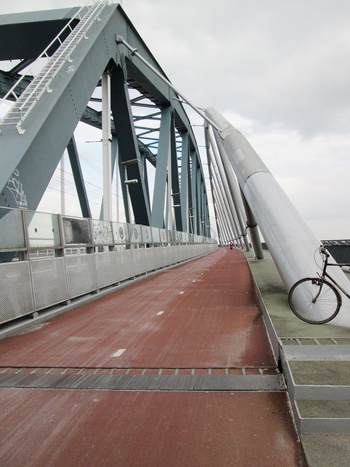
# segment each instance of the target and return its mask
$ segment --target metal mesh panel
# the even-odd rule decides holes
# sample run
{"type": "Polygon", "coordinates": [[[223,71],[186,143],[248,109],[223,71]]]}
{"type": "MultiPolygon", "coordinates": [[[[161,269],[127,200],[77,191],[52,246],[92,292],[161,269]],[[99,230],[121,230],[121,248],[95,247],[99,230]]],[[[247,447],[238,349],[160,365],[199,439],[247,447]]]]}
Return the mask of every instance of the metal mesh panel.
{"type": "Polygon", "coordinates": [[[8,321],[34,312],[34,308],[29,266],[29,262],[18,262],[14,263],[8,263],[0,264],[0,324],[8,321]]]}
{"type": "Polygon", "coordinates": [[[169,251],[171,247],[166,246],[161,248],[162,252],[161,257],[161,262],[160,267],[164,267],[170,264],[170,259],[169,254],[170,256],[170,251],[169,251]]]}
{"type": "Polygon", "coordinates": [[[69,293],[71,298],[90,292],[97,289],[97,277],[95,263],[95,259],[93,254],[85,254],[66,257],[66,268],[69,293]]]}
{"type": "Polygon", "coordinates": [[[190,246],[189,244],[189,248],[188,259],[192,258],[196,255],[194,253],[195,249],[195,245],[191,244],[190,246]]]}
{"type": "Polygon", "coordinates": [[[50,259],[46,259],[32,260],[31,262],[33,286],[35,301],[35,309],[38,310],[64,301],[69,298],[65,276],[65,267],[64,258],[52,258],[50,259]]]}
{"type": "Polygon", "coordinates": [[[115,283],[118,282],[117,275],[117,271],[116,262],[117,258],[116,256],[116,252],[108,252],[95,254],[97,276],[98,288],[102,288],[115,283]]]}
{"type": "Polygon", "coordinates": [[[169,261],[170,261],[169,257],[170,251],[168,250],[172,247],[164,246],[166,247],[161,247],[161,251],[162,251],[160,259],[160,267],[165,267],[169,265],[170,264],[169,261]]]}
{"type": "Polygon", "coordinates": [[[195,245],[191,244],[190,243],[187,254],[188,259],[192,259],[194,257],[194,253],[195,245]]]}
{"type": "Polygon", "coordinates": [[[155,250],[158,248],[149,248],[145,249],[145,258],[148,272],[153,270],[157,269],[157,265],[156,256],[155,250]]]}
{"type": "Polygon", "coordinates": [[[145,255],[145,249],[141,248],[142,249],[133,249],[132,251],[132,255],[135,275],[139,275],[144,273],[147,272],[147,267],[145,255]]]}
{"type": "Polygon", "coordinates": [[[163,257],[162,252],[163,254],[163,248],[161,247],[157,247],[153,248],[153,253],[154,269],[158,269],[162,267],[163,267],[163,257]]]}
{"type": "Polygon", "coordinates": [[[176,251],[177,247],[169,246],[167,247],[165,247],[165,254],[164,259],[165,257],[165,265],[167,266],[176,263],[176,251]]]}
{"type": "Polygon", "coordinates": [[[116,261],[117,275],[118,281],[121,281],[134,277],[135,273],[134,274],[133,260],[131,250],[123,250],[125,251],[120,251],[116,252],[116,261]]]}
{"type": "Polygon", "coordinates": [[[181,245],[180,247],[179,245],[179,251],[178,249],[179,255],[179,260],[180,258],[182,262],[183,261],[187,259],[186,254],[186,250],[185,246],[181,245]]]}
{"type": "Polygon", "coordinates": [[[217,249],[217,244],[197,244],[180,246],[149,248],[70,256],[63,258],[33,259],[30,264],[31,274],[28,262],[17,262],[0,264],[0,324],[67,300],[116,283],[153,270],[162,268],[182,260],[186,260],[217,249]],[[33,280],[33,291],[30,285],[33,280]]]}
{"type": "Polygon", "coordinates": [[[179,260],[179,246],[171,247],[169,247],[171,255],[171,264],[177,264],[179,260]]]}
{"type": "Polygon", "coordinates": [[[190,252],[191,248],[190,245],[186,245],[182,247],[184,252],[184,260],[186,260],[190,258],[190,252]]]}
{"type": "Polygon", "coordinates": [[[193,257],[196,257],[200,255],[201,253],[200,254],[201,245],[197,244],[194,244],[193,247],[193,257]]]}

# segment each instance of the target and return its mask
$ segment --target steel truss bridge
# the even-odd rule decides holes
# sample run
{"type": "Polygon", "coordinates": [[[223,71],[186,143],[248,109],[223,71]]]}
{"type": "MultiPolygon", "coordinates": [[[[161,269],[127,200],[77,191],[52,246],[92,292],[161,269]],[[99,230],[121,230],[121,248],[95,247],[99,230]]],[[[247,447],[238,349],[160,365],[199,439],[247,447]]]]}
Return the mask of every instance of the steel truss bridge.
{"type": "Polygon", "coordinates": [[[0,205],[36,210],[66,147],[69,154],[83,217],[92,217],[73,133],[80,121],[102,130],[105,162],[104,171],[106,182],[103,218],[110,221],[109,189],[118,148],[118,167],[121,183],[126,221],[130,222],[132,209],[135,223],[199,234],[210,234],[207,192],[200,157],[191,124],[176,93],[157,77],[152,70],[133,57],[131,52],[116,41],[117,34],[123,35],[136,48],[159,73],[164,73],[120,7],[101,0],[88,7],[14,16],[14,22],[1,29],[6,38],[0,50],[0,60],[21,59],[11,70],[1,73],[1,96],[14,104],[1,123],[1,186],[0,205]],[[154,190],[150,189],[149,178],[150,165],[155,169],[154,190]],[[37,73],[37,62],[45,63],[43,68],[37,73]],[[20,186],[20,190],[14,190],[13,184],[20,186]]]}
{"type": "MultiPolygon", "coordinates": [[[[262,233],[287,289],[303,276],[315,274],[313,254],[320,242],[312,234],[264,164],[244,137],[214,109],[200,110],[174,87],[120,6],[104,1],[92,1],[84,7],[2,16],[0,20],[0,60],[8,65],[0,73],[0,232],[0,302],[9,314],[0,318],[2,322],[110,285],[120,281],[114,262],[116,255],[129,255],[124,263],[133,262],[128,277],[207,253],[218,246],[211,238],[208,192],[211,191],[219,243],[226,244],[233,239],[237,247],[249,249],[252,244],[257,259],[263,259],[259,230],[262,233]],[[74,133],[80,121],[102,131],[103,195],[100,218],[93,220],[74,133]],[[35,212],[66,149],[69,157],[81,211],[80,219],[35,212]],[[204,172],[193,128],[184,108],[185,102],[204,118],[204,122],[210,189],[206,187],[204,172]],[[112,179],[119,178],[125,222],[112,220],[112,179]],[[61,284],[66,293],[49,300],[44,292],[46,282],[61,284]],[[84,290],[75,290],[74,285],[82,276],[90,278],[84,290]],[[13,300],[20,284],[27,284],[26,295],[13,300]],[[23,311],[23,303],[30,303],[29,308],[23,311]],[[42,253],[49,255],[43,264],[42,253]],[[138,269],[140,260],[145,265],[138,269]]],[[[347,279],[337,277],[339,283],[347,279]]]]}

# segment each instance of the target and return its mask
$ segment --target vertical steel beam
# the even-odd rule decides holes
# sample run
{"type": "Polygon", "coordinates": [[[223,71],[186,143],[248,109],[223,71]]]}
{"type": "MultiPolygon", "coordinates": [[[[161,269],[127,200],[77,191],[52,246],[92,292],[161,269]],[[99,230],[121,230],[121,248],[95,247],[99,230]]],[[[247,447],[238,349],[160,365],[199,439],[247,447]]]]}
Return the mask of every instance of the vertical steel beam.
{"type": "Polygon", "coordinates": [[[147,164],[147,160],[144,154],[140,154],[141,161],[142,165],[142,173],[145,184],[145,193],[147,198],[147,202],[150,206],[150,199],[149,184],[148,175],[147,164]]]}
{"type": "Polygon", "coordinates": [[[124,209],[125,217],[127,223],[131,223],[131,217],[129,199],[129,195],[127,185],[125,184],[126,178],[126,171],[124,166],[123,165],[120,157],[118,157],[118,163],[120,180],[120,184],[122,195],[124,209]]]}
{"type": "Polygon", "coordinates": [[[195,216],[196,226],[196,233],[201,236],[201,213],[202,215],[201,208],[202,208],[201,203],[201,172],[199,167],[196,163],[196,212],[195,216]]]}
{"type": "Polygon", "coordinates": [[[60,175],[61,195],[61,214],[64,215],[65,215],[66,210],[65,203],[65,153],[64,153],[61,159],[60,164],[61,175],[60,175]]]}
{"type": "Polygon", "coordinates": [[[200,215],[201,235],[205,236],[206,234],[207,213],[207,209],[205,197],[205,189],[204,182],[203,178],[201,178],[200,191],[200,198],[201,206],[200,215]]]}
{"type": "Polygon", "coordinates": [[[111,72],[111,104],[113,117],[115,125],[116,136],[118,140],[119,153],[121,164],[125,167],[126,177],[127,180],[136,180],[138,182],[128,185],[128,188],[136,224],[150,225],[150,207],[148,202],[145,184],[142,174],[142,165],[139,154],[137,139],[134,126],[129,96],[128,94],[127,83],[123,70],[120,66],[115,66],[111,72]]]}
{"type": "Polygon", "coordinates": [[[190,223],[191,227],[191,233],[198,234],[197,227],[197,195],[196,197],[197,189],[197,160],[196,153],[192,150],[190,154],[191,164],[191,204],[189,208],[190,223]]]}
{"type": "MultiPolygon", "coordinates": [[[[112,185],[114,174],[114,170],[116,170],[116,194],[117,192],[116,199],[116,218],[118,222],[119,201],[118,196],[119,198],[118,185],[119,176],[118,155],[118,143],[116,137],[112,133],[111,138],[112,138],[111,143],[111,179],[110,181],[112,185]]],[[[100,212],[100,220],[104,219],[103,209],[104,207],[104,203],[102,198],[102,202],[100,212]]]]}
{"type": "Polygon", "coordinates": [[[180,198],[182,221],[182,227],[184,232],[188,232],[189,225],[188,220],[189,196],[189,159],[189,137],[188,132],[182,133],[182,144],[181,167],[181,189],[180,198]]]}
{"type": "Polygon", "coordinates": [[[180,190],[179,175],[177,155],[176,139],[175,130],[175,122],[173,118],[171,128],[171,151],[170,155],[171,159],[171,173],[172,201],[171,210],[174,214],[175,226],[176,231],[183,231],[182,222],[181,210],[182,208],[180,198],[180,190]]]}
{"type": "Polygon", "coordinates": [[[172,192],[172,188],[171,184],[172,180],[172,173],[171,152],[172,152],[171,145],[171,127],[169,137],[170,143],[167,160],[167,186],[166,209],[166,228],[170,230],[174,230],[173,219],[173,211],[172,192]]]}
{"type": "Polygon", "coordinates": [[[68,144],[67,149],[73,174],[75,184],[83,217],[91,218],[91,212],[85,186],[84,179],[81,167],[74,135],[73,135],[68,144]]]}
{"type": "Polygon", "coordinates": [[[157,159],[154,186],[152,207],[151,220],[151,224],[153,227],[164,228],[165,226],[164,214],[165,210],[167,180],[169,157],[171,150],[171,139],[172,111],[170,105],[161,109],[161,118],[157,159]]]}
{"type": "Polygon", "coordinates": [[[108,221],[112,221],[112,192],[111,185],[112,175],[111,152],[111,143],[112,139],[111,134],[111,77],[109,72],[105,71],[102,76],[102,134],[103,156],[103,220],[108,221]]]}

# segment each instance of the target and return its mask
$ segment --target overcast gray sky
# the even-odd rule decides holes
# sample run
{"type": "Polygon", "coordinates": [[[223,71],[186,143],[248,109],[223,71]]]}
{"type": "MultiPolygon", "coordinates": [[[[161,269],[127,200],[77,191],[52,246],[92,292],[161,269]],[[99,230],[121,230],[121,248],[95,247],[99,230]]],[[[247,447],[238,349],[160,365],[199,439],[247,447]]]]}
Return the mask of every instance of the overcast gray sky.
{"type": "MultiPolygon", "coordinates": [[[[282,187],[315,234],[320,239],[350,238],[350,217],[349,213],[350,181],[350,2],[346,0],[137,0],[123,0],[122,5],[130,19],[174,85],[188,98],[200,107],[214,107],[245,135],[282,187]]],[[[86,1],[68,0],[0,0],[1,14],[84,5],[86,1]]]]}

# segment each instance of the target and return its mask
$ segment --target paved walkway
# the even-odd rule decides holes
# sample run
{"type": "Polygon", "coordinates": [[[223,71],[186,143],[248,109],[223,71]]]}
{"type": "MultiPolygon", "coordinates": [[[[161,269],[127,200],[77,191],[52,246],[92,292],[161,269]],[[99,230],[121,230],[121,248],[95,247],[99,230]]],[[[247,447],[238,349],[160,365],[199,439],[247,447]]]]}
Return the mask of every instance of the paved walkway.
{"type": "Polygon", "coordinates": [[[214,253],[146,278],[65,314],[38,324],[0,341],[0,415],[1,429],[0,464],[6,466],[189,466],[303,466],[304,462],[291,417],[285,388],[268,341],[260,309],[256,302],[250,273],[245,257],[240,251],[221,248],[214,253]]]}

